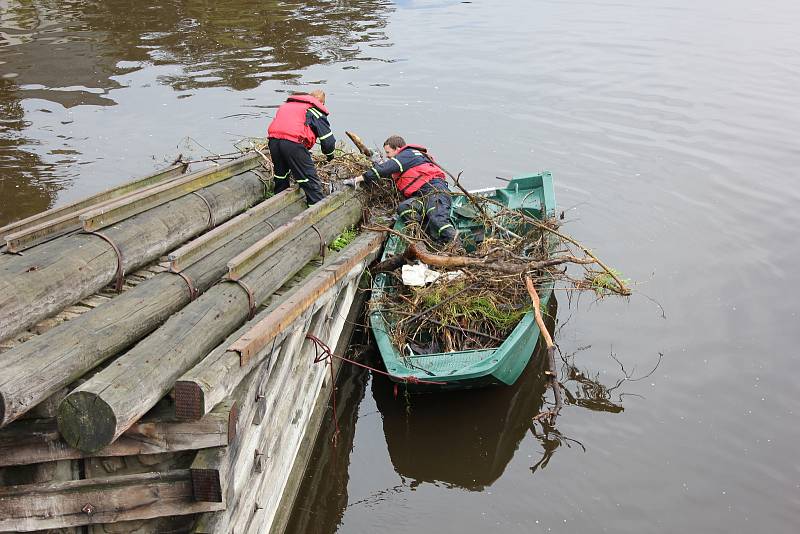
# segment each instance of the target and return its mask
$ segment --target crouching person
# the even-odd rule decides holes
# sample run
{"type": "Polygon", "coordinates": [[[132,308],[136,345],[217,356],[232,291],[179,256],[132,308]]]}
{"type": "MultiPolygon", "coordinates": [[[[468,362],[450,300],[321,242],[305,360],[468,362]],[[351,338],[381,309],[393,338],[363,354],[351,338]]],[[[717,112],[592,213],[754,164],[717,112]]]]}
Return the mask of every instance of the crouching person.
{"type": "Polygon", "coordinates": [[[431,238],[438,243],[443,244],[458,240],[458,234],[450,219],[451,198],[444,171],[434,163],[433,159],[427,154],[427,148],[417,145],[408,145],[402,137],[395,135],[388,138],[384,144],[384,150],[388,159],[382,163],[373,165],[371,169],[360,176],[346,180],[345,184],[355,187],[360,182],[370,183],[380,178],[391,178],[404,199],[398,207],[398,214],[407,222],[415,221],[421,224],[431,238]]]}

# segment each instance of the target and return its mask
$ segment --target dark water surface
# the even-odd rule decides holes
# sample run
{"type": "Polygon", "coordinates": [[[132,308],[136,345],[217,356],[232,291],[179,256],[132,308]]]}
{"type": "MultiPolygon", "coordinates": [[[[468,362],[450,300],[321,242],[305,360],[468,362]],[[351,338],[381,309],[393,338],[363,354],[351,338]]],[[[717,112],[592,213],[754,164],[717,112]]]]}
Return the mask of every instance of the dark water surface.
{"type": "Polygon", "coordinates": [[[798,314],[800,197],[800,4],[794,0],[510,1],[122,2],[0,1],[0,225],[142,175],[172,160],[180,152],[196,158],[229,150],[238,139],[263,135],[273,110],[291,89],[326,88],[335,135],[352,128],[373,145],[395,132],[427,146],[472,188],[500,184],[493,177],[550,169],[555,174],[557,199],[567,215],[566,230],[636,282],[637,293],[628,300],[571,299],[560,293],[556,342],[573,367],[562,368],[573,402],[562,411],[556,436],[543,437],[529,423],[548,395],[535,362],[516,387],[410,400],[395,399],[387,381],[358,374],[340,390],[342,435],[336,449],[320,445],[291,523],[294,532],[726,532],[797,533],[800,517],[798,314]],[[660,366],[645,380],[619,381],[644,376],[662,356],[660,366]]]}

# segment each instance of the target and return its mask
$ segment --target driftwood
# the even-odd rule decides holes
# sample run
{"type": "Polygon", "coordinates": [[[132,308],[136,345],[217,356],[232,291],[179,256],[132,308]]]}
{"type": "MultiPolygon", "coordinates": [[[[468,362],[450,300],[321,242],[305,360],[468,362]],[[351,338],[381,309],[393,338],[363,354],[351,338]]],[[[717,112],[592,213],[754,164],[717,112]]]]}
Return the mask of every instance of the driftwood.
{"type": "Polygon", "coordinates": [[[535,319],[546,345],[548,361],[548,369],[545,373],[548,379],[549,384],[554,393],[555,403],[553,410],[539,414],[535,418],[549,417],[551,424],[555,424],[557,416],[562,406],[562,401],[560,385],[558,379],[558,374],[555,365],[555,347],[551,336],[544,322],[541,312],[541,303],[533,282],[530,277],[525,276],[526,287],[531,298],[535,319]]]}

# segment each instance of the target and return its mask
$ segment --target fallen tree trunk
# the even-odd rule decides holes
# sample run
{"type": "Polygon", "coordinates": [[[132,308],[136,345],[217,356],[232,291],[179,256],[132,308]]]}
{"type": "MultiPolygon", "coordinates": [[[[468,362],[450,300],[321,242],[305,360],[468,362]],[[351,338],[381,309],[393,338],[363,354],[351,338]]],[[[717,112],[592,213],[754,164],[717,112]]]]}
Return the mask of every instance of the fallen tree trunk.
{"type": "MultiPolygon", "coordinates": [[[[341,192],[316,205],[312,209],[323,210],[332,203],[340,202],[343,195],[349,199],[317,224],[309,224],[306,229],[241,278],[241,283],[227,283],[216,285],[192,303],[170,318],[158,329],[104,370],[93,377],[66,397],[59,407],[58,422],[63,437],[70,445],[87,452],[95,451],[111,443],[154,405],[171,389],[177,378],[220,343],[231,332],[243,323],[259,304],[320,252],[321,239],[325,243],[359,220],[362,207],[352,192],[341,192]]],[[[303,221],[304,213],[295,218],[303,221]]]]}
{"type": "Polygon", "coordinates": [[[522,259],[518,262],[499,261],[494,258],[488,257],[480,258],[476,257],[439,255],[429,251],[424,243],[411,243],[403,254],[391,257],[377,264],[370,271],[374,273],[392,271],[414,260],[419,260],[431,266],[447,269],[456,269],[470,267],[476,267],[506,274],[520,274],[524,272],[559,265],[565,263],[576,263],[581,264],[594,263],[594,260],[585,260],[570,256],[562,256],[540,261],[523,262],[522,259]]]}
{"type": "MultiPolygon", "coordinates": [[[[191,299],[186,281],[178,275],[166,272],[155,276],[113,299],[113,304],[102,306],[64,323],[0,355],[0,428],[18,418],[60,388],[72,382],[105,360],[125,350],[154,330],[170,316],[188,304],[191,299]]],[[[305,207],[304,197],[298,190],[293,189],[263,202],[269,210],[263,213],[266,219],[185,269],[182,274],[191,280],[195,291],[203,292],[220,279],[225,272],[228,261],[279,226],[300,213],[305,207]]]]}
{"type": "Polygon", "coordinates": [[[94,234],[75,234],[45,243],[0,264],[0,340],[5,339],[93,293],[114,280],[118,271],[129,272],[154,260],[164,253],[208,229],[212,224],[223,222],[262,199],[264,194],[264,184],[254,172],[246,172],[237,176],[136,215],[100,232],[106,239],[94,234]],[[119,257],[109,241],[114,243],[120,253],[119,257]]]}

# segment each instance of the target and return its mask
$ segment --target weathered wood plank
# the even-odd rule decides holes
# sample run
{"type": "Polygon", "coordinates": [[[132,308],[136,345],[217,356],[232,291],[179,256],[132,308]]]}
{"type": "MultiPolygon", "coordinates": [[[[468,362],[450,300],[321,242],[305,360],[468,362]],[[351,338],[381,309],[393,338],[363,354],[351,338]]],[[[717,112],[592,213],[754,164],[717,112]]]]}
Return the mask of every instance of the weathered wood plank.
{"type": "MultiPolygon", "coordinates": [[[[31,249],[22,256],[9,256],[0,265],[0,340],[5,339],[72,304],[96,292],[116,278],[118,257],[113,248],[107,241],[93,235],[75,234],[64,238],[54,240],[31,249]]],[[[124,272],[129,272],[147,264],[208,228],[208,206],[196,195],[187,195],[103,230],[103,234],[116,244],[122,254],[122,267],[124,272]]],[[[255,174],[248,172],[202,190],[209,202],[216,222],[221,223],[252,205],[263,196],[263,184],[255,174]]]]}
{"type": "MultiPolygon", "coordinates": [[[[204,234],[199,238],[190,242],[171,253],[167,257],[170,263],[170,271],[179,272],[212,252],[233,238],[274,215],[274,205],[266,201],[257,205],[222,225],[204,234]]],[[[302,198],[303,192],[296,188],[284,191],[280,194],[287,199],[298,200],[302,198]]]]}
{"type": "MultiPolygon", "coordinates": [[[[355,421],[343,417],[347,413],[355,415],[357,406],[363,396],[363,384],[359,390],[358,381],[354,380],[353,371],[345,369],[341,361],[335,359],[333,363],[334,369],[334,384],[327,381],[323,384],[308,421],[305,425],[305,430],[270,527],[270,534],[281,534],[285,532],[304,480],[310,478],[317,480],[320,488],[327,488],[331,490],[331,494],[341,496],[341,491],[335,488],[340,483],[329,476],[319,475],[321,462],[315,462],[316,471],[312,473],[306,472],[327,413],[328,423],[332,428],[331,416],[338,420],[341,433],[335,436],[338,449],[346,454],[352,449],[355,421]],[[332,414],[330,403],[332,387],[336,387],[336,398],[337,414],[332,414]],[[339,376],[340,368],[344,376],[339,376]]],[[[332,348],[336,354],[346,354],[349,345],[354,332],[359,324],[359,319],[363,318],[371,278],[366,273],[357,286],[357,291],[351,305],[336,346],[332,348]]],[[[335,430],[330,429],[332,439],[335,430]]],[[[346,504],[346,495],[341,497],[346,504]]],[[[360,369],[357,373],[363,374],[360,369]]]]}
{"type": "MultiPolygon", "coordinates": [[[[123,351],[163,323],[167,318],[191,301],[186,282],[177,275],[164,272],[154,276],[134,289],[114,298],[114,305],[92,310],[0,355],[0,427],[19,417],[53,391],[73,381],[106,359],[123,351]]],[[[305,205],[304,200],[278,196],[265,201],[272,204],[276,210],[270,221],[260,223],[224,245],[187,269],[185,273],[193,282],[195,289],[202,293],[224,274],[226,261],[271,231],[274,226],[279,225],[301,212],[305,205]]]]}
{"type": "Polygon", "coordinates": [[[167,168],[75,202],[40,213],[0,228],[0,235],[6,240],[9,252],[18,252],[30,247],[44,239],[49,239],[61,233],[70,231],[80,228],[79,215],[95,207],[129,195],[133,192],[170,180],[182,175],[189,165],[178,163],[167,168]]]}
{"type": "Polygon", "coordinates": [[[227,179],[234,175],[247,171],[261,165],[261,157],[254,153],[225,164],[192,173],[182,178],[134,194],[109,204],[98,207],[80,215],[80,220],[85,231],[95,231],[190,193],[227,179]]]}
{"type": "MultiPolygon", "coordinates": [[[[240,433],[240,437],[229,451],[235,453],[231,460],[236,466],[228,473],[229,483],[228,506],[225,511],[202,515],[194,532],[244,532],[249,522],[259,522],[263,509],[278,501],[287,491],[296,493],[296,486],[285,489],[280,486],[280,480],[269,474],[279,466],[286,472],[297,473],[298,480],[307,457],[293,460],[293,451],[303,445],[310,450],[329,395],[329,368],[324,364],[313,364],[315,351],[310,342],[304,339],[309,331],[332,345],[341,348],[347,321],[355,318],[347,315],[355,296],[359,277],[355,277],[342,291],[329,297],[325,305],[318,309],[312,321],[307,320],[293,329],[293,334],[260,365],[273,365],[265,389],[265,399],[268,404],[267,414],[259,429],[255,428],[240,433]],[[261,452],[264,459],[262,469],[256,469],[255,451],[261,452]],[[269,491],[259,490],[258,481],[269,478],[269,491]],[[304,409],[313,405],[313,414],[304,409]]],[[[268,529],[269,524],[259,524],[258,528],[268,529]]],[[[364,306],[361,298],[359,306],[364,306]]]]}
{"type": "Polygon", "coordinates": [[[383,233],[369,233],[359,237],[331,262],[325,265],[306,280],[301,287],[290,293],[281,304],[223,351],[214,351],[180,378],[176,384],[176,389],[194,392],[190,395],[179,396],[176,400],[176,413],[181,417],[200,417],[228,395],[244,377],[258,362],[248,363],[254,356],[270,347],[276,346],[295,325],[298,319],[323,300],[321,296],[346,278],[348,274],[355,276],[351,271],[356,272],[375,257],[380,249],[383,239],[383,233]],[[247,358],[242,358],[241,350],[247,350],[247,358]]]}
{"type": "Polygon", "coordinates": [[[220,509],[224,506],[219,503],[197,502],[193,499],[190,470],[185,469],[159,473],[150,473],[62,482],[16,486],[0,487],[0,500],[3,512],[0,516],[0,530],[29,531],[140,519],[148,519],[163,516],[176,516],[220,509]]]}
{"type": "Polygon", "coordinates": [[[89,453],[110,444],[167,393],[181,375],[195,364],[245,321],[250,311],[250,301],[257,305],[283,284],[318,252],[318,232],[327,240],[358,221],[361,215],[360,203],[346,203],[316,225],[316,230],[309,229],[285,245],[282,252],[265,261],[245,277],[246,286],[252,289],[252,295],[247,295],[241,286],[233,283],[217,285],[168,320],[147,338],[71,393],[59,407],[58,422],[63,437],[71,445],[89,453]]]}
{"type": "MultiPolygon", "coordinates": [[[[156,414],[143,418],[122,434],[116,442],[90,455],[96,457],[128,456],[194,450],[228,445],[235,435],[238,418],[238,406],[232,400],[222,402],[203,418],[197,421],[177,421],[172,415],[156,414]]],[[[69,446],[61,437],[55,419],[22,420],[0,431],[0,466],[21,465],[90,457],[86,453],[69,446]]]]}
{"type": "MultiPolygon", "coordinates": [[[[228,264],[228,279],[238,280],[288,242],[296,237],[310,226],[316,224],[345,203],[357,201],[354,192],[342,191],[335,194],[309,208],[292,220],[278,228],[263,239],[232,259],[228,264]]],[[[328,243],[320,243],[320,250],[324,250],[328,243]]]]}
{"type": "Polygon", "coordinates": [[[347,247],[343,256],[347,260],[323,268],[319,275],[319,283],[309,285],[295,295],[291,301],[287,302],[282,314],[266,320],[240,339],[230,349],[240,354],[244,363],[265,348],[285,324],[289,323],[300,313],[314,302],[318,296],[332,286],[357,264],[363,262],[365,258],[374,256],[383,244],[384,234],[379,232],[366,232],[347,247]]]}

